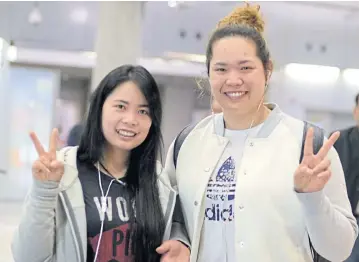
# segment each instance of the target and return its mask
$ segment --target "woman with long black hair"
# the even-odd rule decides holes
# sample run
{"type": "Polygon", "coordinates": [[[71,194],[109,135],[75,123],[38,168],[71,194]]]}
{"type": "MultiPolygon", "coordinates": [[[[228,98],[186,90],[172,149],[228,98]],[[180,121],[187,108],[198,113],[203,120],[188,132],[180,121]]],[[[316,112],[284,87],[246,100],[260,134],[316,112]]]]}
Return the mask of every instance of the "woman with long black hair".
{"type": "Polygon", "coordinates": [[[30,134],[39,156],[32,168],[34,183],[27,199],[24,213],[12,247],[15,262],[76,261],[80,262],[91,261],[105,262],[112,261],[130,262],[160,261],[160,254],[155,251],[164,241],[173,238],[188,244],[187,240],[173,234],[172,217],[177,193],[172,189],[157,160],[161,144],[161,124],[162,112],[160,96],[156,82],[147,70],[139,66],[124,65],[114,70],[105,77],[94,92],[79,147],[66,147],[57,153],[56,146],[58,134],[57,129],[52,132],[48,152],[44,149],[35,133],[30,134]]]}

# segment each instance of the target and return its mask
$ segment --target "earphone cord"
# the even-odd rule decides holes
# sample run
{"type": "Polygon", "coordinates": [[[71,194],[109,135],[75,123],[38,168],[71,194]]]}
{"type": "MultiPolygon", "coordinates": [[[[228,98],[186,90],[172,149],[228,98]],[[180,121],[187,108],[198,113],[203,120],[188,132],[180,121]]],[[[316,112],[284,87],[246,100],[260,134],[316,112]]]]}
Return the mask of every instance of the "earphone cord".
{"type": "Polygon", "coordinates": [[[108,170],[102,163],[102,162],[99,161],[100,166],[107,172],[105,173],[108,173],[111,177],[124,186],[126,186],[126,183],[119,179],[118,179],[111,174],[108,170]]]}
{"type": "Polygon", "coordinates": [[[100,218],[101,220],[101,224],[100,235],[97,244],[96,252],[95,255],[94,262],[96,262],[99,252],[100,243],[102,238],[104,223],[105,218],[105,214],[107,207],[107,196],[108,196],[112,183],[117,180],[114,177],[111,181],[106,192],[106,195],[104,195],[104,193],[102,185],[100,169],[100,164],[98,163],[97,167],[98,171],[98,175],[99,185],[101,193],[101,214],[100,218]]]}

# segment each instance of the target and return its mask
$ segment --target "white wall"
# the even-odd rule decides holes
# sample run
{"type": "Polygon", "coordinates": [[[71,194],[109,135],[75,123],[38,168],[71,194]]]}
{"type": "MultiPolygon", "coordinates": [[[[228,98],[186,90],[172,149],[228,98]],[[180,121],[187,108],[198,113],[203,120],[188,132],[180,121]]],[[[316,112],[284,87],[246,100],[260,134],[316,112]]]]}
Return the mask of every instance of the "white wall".
{"type": "Polygon", "coordinates": [[[276,72],[273,75],[268,96],[268,100],[277,103],[283,111],[298,118],[316,122],[323,122],[323,127],[329,132],[339,128],[349,127],[355,123],[350,116],[355,105],[354,100],[357,93],[359,93],[359,86],[348,86],[340,77],[336,83],[329,85],[310,84],[308,83],[295,81],[285,76],[283,72],[276,72]]]}
{"type": "Polygon", "coordinates": [[[38,156],[29,136],[29,131],[35,131],[45,148],[47,148],[51,130],[54,123],[54,118],[55,100],[59,87],[59,76],[58,71],[38,68],[10,67],[9,81],[7,87],[9,91],[6,97],[8,103],[6,112],[8,116],[7,121],[2,125],[9,128],[8,136],[0,137],[0,145],[5,148],[8,161],[6,176],[0,176],[0,200],[14,200],[23,199],[31,183],[32,178],[31,173],[31,166],[33,162],[38,156]]]}
{"type": "Polygon", "coordinates": [[[5,171],[6,172],[8,168],[8,139],[1,139],[6,138],[9,136],[9,125],[7,124],[9,121],[9,117],[8,112],[4,109],[8,108],[9,94],[10,89],[8,84],[9,70],[9,65],[6,59],[7,49],[8,44],[0,37],[0,104],[2,109],[0,112],[0,123],[2,123],[0,130],[0,176],[6,175],[5,171]]]}
{"type": "Polygon", "coordinates": [[[168,148],[179,132],[186,126],[191,123],[192,119],[192,114],[195,104],[196,94],[194,90],[191,86],[165,86],[163,92],[163,120],[162,129],[164,144],[164,157],[168,149],[168,148]]]}

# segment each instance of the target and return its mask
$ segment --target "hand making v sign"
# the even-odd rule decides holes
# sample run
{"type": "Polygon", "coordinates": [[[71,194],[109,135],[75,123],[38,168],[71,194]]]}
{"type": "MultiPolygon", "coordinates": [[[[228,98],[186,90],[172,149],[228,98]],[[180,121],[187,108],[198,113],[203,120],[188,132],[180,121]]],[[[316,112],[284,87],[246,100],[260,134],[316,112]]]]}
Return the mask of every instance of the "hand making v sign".
{"type": "Polygon", "coordinates": [[[325,142],[317,154],[314,154],[313,149],[313,142],[314,132],[313,128],[309,128],[305,139],[303,159],[296,171],[294,177],[294,188],[297,192],[302,193],[307,193],[316,192],[322,190],[331,177],[330,165],[330,161],[326,157],[329,151],[340,136],[340,132],[336,132],[331,135],[329,139],[325,142]]]}
{"type": "Polygon", "coordinates": [[[60,181],[64,172],[64,166],[62,162],[56,160],[56,154],[58,138],[59,134],[57,129],[53,129],[50,137],[49,150],[46,152],[36,134],[33,132],[29,133],[38,154],[38,159],[33,163],[32,168],[32,173],[35,178],[40,181],[60,181]]]}

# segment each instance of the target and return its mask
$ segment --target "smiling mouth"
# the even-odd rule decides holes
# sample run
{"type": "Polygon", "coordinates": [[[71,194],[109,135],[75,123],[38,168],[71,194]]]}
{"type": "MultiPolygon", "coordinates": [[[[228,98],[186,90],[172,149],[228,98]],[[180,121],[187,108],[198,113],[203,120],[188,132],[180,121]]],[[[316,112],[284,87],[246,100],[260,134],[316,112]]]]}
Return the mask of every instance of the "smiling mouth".
{"type": "Polygon", "coordinates": [[[124,137],[134,137],[138,134],[132,131],[121,129],[115,131],[120,135],[124,137]]]}
{"type": "Polygon", "coordinates": [[[232,99],[237,99],[241,98],[249,93],[247,92],[249,91],[237,91],[233,92],[224,92],[224,94],[228,97],[232,99]]]}

